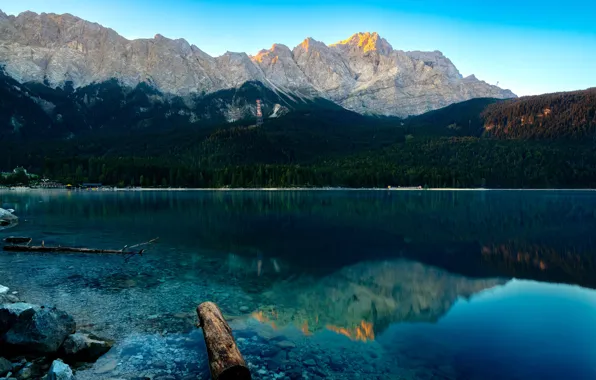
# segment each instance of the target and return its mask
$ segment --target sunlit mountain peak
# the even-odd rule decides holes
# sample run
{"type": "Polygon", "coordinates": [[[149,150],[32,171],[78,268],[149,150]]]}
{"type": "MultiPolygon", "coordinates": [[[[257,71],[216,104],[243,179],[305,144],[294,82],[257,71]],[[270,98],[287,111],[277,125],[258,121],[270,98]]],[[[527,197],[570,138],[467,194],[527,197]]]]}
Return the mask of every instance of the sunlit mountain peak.
{"type": "Polygon", "coordinates": [[[389,54],[393,49],[389,43],[376,32],[359,32],[344,40],[331,45],[329,46],[340,47],[349,47],[361,49],[365,53],[373,51],[383,54],[389,54]]]}

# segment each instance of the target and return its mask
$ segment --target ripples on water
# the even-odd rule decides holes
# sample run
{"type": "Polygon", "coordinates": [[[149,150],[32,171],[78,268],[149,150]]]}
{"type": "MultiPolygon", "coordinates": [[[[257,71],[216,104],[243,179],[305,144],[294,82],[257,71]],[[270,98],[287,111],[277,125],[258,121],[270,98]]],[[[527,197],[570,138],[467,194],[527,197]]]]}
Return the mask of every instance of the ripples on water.
{"type": "Polygon", "coordinates": [[[117,256],[36,254],[2,254],[0,258],[0,283],[19,290],[24,300],[55,305],[75,315],[80,329],[116,339],[118,344],[92,367],[77,372],[80,379],[123,378],[209,378],[201,332],[194,327],[196,304],[209,300],[217,302],[227,316],[255,378],[328,379],[503,379],[588,379],[596,377],[596,268],[595,264],[596,194],[589,192],[433,192],[429,191],[193,192],[70,193],[56,192],[0,193],[0,205],[15,209],[21,224],[3,234],[24,235],[49,244],[113,248],[161,237],[158,245],[127,263],[117,256]]]}

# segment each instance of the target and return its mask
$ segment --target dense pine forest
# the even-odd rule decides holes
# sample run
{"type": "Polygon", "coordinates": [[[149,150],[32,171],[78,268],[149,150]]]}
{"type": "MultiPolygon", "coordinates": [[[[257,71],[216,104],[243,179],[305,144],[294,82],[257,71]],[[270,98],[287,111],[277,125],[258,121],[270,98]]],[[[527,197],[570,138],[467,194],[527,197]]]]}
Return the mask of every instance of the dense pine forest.
{"type": "Polygon", "coordinates": [[[488,135],[499,138],[530,139],[549,139],[553,140],[568,139],[592,139],[596,137],[596,87],[587,90],[563,93],[548,94],[540,96],[535,96],[501,102],[496,102],[488,106],[482,115],[485,121],[485,128],[488,135]]]}
{"type": "MultiPolygon", "coordinates": [[[[262,127],[256,128],[250,119],[231,125],[172,128],[122,133],[112,130],[72,139],[12,140],[5,135],[5,147],[0,154],[0,167],[6,171],[20,164],[31,172],[65,183],[99,182],[117,186],[175,187],[379,187],[395,186],[525,188],[596,188],[596,89],[581,91],[501,101],[490,99],[475,99],[404,120],[363,116],[345,110],[332,108],[295,110],[280,118],[267,120],[262,127]]],[[[11,176],[1,179],[6,184],[25,181],[11,176]]]]}

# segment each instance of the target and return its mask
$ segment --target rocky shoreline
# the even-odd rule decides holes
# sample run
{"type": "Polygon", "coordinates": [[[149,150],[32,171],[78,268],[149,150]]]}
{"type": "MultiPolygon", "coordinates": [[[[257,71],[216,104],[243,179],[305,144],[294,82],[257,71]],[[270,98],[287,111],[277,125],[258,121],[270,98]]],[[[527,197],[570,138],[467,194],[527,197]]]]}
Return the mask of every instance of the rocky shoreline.
{"type": "Polygon", "coordinates": [[[17,296],[18,292],[12,291],[6,286],[0,285],[0,379],[21,380],[35,379],[52,380],[63,380],[74,379],[73,369],[80,368],[94,362],[112,348],[113,342],[96,336],[89,333],[76,331],[76,323],[73,317],[61,310],[43,305],[36,305],[24,302],[17,296]]]}

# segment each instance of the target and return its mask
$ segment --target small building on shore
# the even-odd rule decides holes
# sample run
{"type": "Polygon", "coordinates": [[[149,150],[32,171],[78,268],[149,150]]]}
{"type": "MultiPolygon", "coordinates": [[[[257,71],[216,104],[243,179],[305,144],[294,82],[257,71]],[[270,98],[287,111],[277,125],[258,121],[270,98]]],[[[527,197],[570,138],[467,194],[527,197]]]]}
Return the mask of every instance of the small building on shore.
{"type": "Polygon", "coordinates": [[[81,189],[98,189],[102,187],[102,183],[82,183],[80,186],[81,189]]]}

